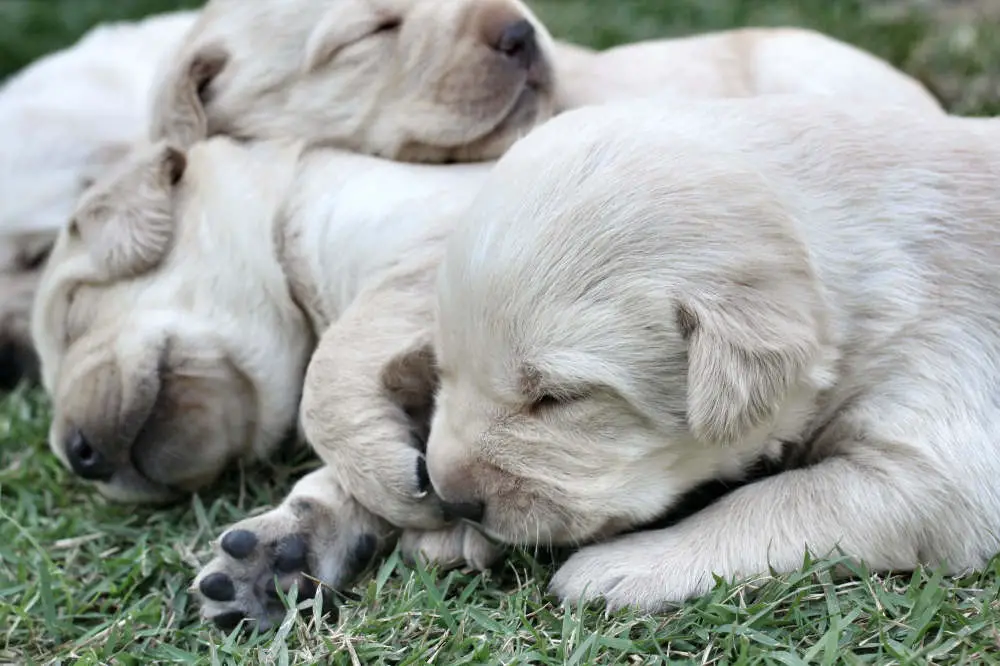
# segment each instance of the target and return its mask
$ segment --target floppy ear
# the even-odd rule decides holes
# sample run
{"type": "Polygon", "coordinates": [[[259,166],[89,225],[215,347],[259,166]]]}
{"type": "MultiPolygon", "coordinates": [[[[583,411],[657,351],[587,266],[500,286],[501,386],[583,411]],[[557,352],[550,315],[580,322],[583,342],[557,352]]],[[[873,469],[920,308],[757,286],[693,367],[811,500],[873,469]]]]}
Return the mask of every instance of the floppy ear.
{"type": "Polygon", "coordinates": [[[149,270],[157,265],[167,253],[173,240],[175,224],[174,213],[174,190],[186,167],[186,155],[177,148],[165,142],[160,142],[132,157],[111,180],[98,184],[82,199],[71,223],[70,232],[80,239],[97,267],[111,280],[131,277],[149,270]]]}
{"type": "Polygon", "coordinates": [[[377,31],[381,27],[394,24],[395,20],[391,15],[376,10],[367,3],[360,0],[346,0],[335,4],[333,8],[325,14],[313,30],[306,41],[303,68],[303,73],[309,74],[328,63],[341,48],[377,31]]]}
{"type": "Polygon", "coordinates": [[[764,278],[758,283],[728,285],[714,294],[684,300],[676,304],[677,325],[688,343],[687,416],[693,434],[702,441],[720,444],[735,443],[751,429],[772,419],[790,390],[811,367],[821,350],[821,327],[819,301],[811,276],[786,275],[764,278]]]}
{"type": "Polygon", "coordinates": [[[229,53],[219,45],[208,45],[200,48],[182,62],[180,67],[172,71],[168,79],[162,82],[154,99],[151,123],[151,137],[153,141],[166,140],[185,149],[208,137],[208,124],[204,106],[206,88],[227,65],[229,53]]]}

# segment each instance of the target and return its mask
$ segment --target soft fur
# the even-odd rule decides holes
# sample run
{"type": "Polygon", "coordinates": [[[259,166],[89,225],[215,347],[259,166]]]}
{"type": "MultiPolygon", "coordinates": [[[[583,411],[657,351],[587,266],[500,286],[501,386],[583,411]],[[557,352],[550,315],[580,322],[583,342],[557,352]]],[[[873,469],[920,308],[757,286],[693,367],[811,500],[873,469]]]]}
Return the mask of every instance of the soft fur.
{"type": "Polygon", "coordinates": [[[0,89],[0,224],[0,387],[10,388],[25,376],[34,375],[35,360],[28,335],[31,302],[41,266],[59,228],[63,226],[80,194],[93,177],[121,158],[130,143],[144,136],[149,122],[150,89],[158,63],[179,46],[183,36],[194,21],[195,12],[177,12],[152,16],[141,21],[104,24],[89,31],[72,46],[39,59],[6,81],[0,89]]]}
{"type": "Polygon", "coordinates": [[[685,97],[727,98],[789,93],[804,93],[832,96],[864,103],[898,104],[918,111],[944,113],[939,102],[917,81],[869,52],[821,33],[801,28],[741,28],[670,39],[651,40],[622,45],[598,52],[558,42],[555,57],[558,106],[564,110],[597,103],[659,96],[670,93],[685,97]]]}
{"type": "MultiPolygon", "coordinates": [[[[160,76],[152,130],[153,139],[169,137],[185,144],[189,128],[206,124],[209,132],[247,139],[299,138],[315,144],[325,144],[400,160],[425,162],[474,161],[496,158],[526,131],[552,114],[551,38],[529,9],[518,0],[450,0],[209,0],[177,59],[160,76]]],[[[200,138],[196,128],[190,140],[200,138]]]]}
{"type": "Polygon", "coordinates": [[[604,598],[611,607],[661,608],[709,590],[715,574],[728,579],[799,567],[806,549],[824,556],[836,547],[880,570],[943,564],[952,573],[981,566],[999,549],[1000,497],[997,493],[1000,365],[1000,244],[997,237],[1000,124],[775,96],[750,100],[634,104],[566,113],[518,144],[498,164],[448,245],[438,284],[438,322],[435,342],[441,385],[427,450],[429,477],[442,500],[483,504],[482,529],[513,543],[596,544],[582,548],[555,574],[551,589],[566,602],[604,598]],[[717,478],[738,479],[760,459],[783,463],[785,471],[741,488],[672,527],[614,538],[615,534],[654,521],[700,483],[717,478]]]}

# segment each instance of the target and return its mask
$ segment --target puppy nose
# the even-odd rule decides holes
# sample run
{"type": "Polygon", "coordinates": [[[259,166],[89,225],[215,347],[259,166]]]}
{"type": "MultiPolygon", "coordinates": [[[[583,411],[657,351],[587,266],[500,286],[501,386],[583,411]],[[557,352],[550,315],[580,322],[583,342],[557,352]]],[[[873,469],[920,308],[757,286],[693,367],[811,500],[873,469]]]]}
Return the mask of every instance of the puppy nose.
{"type": "Polygon", "coordinates": [[[74,472],[84,479],[92,481],[109,481],[114,472],[114,468],[101,453],[90,444],[80,431],[74,431],[66,443],[66,451],[67,457],[74,472]]]}
{"type": "Polygon", "coordinates": [[[538,50],[534,26],[527,20],[521,19],[509,24],[502,29],[494,46],[496,50],[513,59],[526,68],[531,66],[537,58],[538,50]]]}
{"type": "Polygon", "coordinates": [[[485,504],[482,502],[460,502],[454,503],[442,502],[442,510],[445,520],[449,522],[459,519],[464,519],[476,523],[481,523],[485,512],[485,504]]]}

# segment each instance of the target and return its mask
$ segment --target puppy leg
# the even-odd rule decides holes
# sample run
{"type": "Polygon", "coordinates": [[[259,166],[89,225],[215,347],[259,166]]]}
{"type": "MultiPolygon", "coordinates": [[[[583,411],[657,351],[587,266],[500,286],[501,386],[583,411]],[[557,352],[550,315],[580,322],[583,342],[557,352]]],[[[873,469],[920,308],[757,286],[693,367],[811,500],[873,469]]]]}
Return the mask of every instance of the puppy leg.
{"type": "Polygon", "coordinates": [[[435,257],[414,261],[389,273],[386,279],[360,295],[353,306],[323,335],[307,371],[302,402],[302,430],[308,442],[337,475],[342,488],[370,510],[394,525],[412,530],[404,541],[404,555],[444,566],[461,566],[463,562],[477,568],[486,568],[502,553],[499,548],[463,524],[449,524],[448,512],[430,487],[423,456],[437,382],[437,376],[430,340],[433,286],[437,263],[435,257]]]}
{"type": "MultiPolygon", "coordinates": [[[[825,556],[838,548],[876,570],[910,570],[920,563],[937,564],[942,550],[940,534],[970,516],[956,492],[930,464],[920,464],[919,453],[894,451],[889,445],[877,452],[861,451],[827,459],[811,467],[788,471],[740,489],[675,526],[661,530],[634,534],[580,550],[556,572],[549,589],[566,603],[604,599],[611,610],[629,606],[652,612],[710,591],[714,574],[729,580],[767,573],[770,567],[782,574],[799,568],[807,548],[816,556],[825,556]],[[938,539],[932,539],[930,530],[937,530],[938,539]]],[[[972,565],[976,562],[949,562],[953,566],[972,565]]]]}
{"type": "Polygon", "coordinates": [[[228,632],[244,619],[253,622],[263,631],[282,620],[285,609],[277,593],[278,586],[286,593],[297,585],[299,601],[315,596],[318,583],[326,594],[343,589],[359,578],[375,561],[377,557],[393,547],[398,536],[398,530],[365,509],[345,493],[328,467],[323,467],[301,478],[281,505],[266,513],[240,522],[227,529],[214,545],[216,556],[198,573],[191,591],[201,598],[202,616],[228,632]]]}

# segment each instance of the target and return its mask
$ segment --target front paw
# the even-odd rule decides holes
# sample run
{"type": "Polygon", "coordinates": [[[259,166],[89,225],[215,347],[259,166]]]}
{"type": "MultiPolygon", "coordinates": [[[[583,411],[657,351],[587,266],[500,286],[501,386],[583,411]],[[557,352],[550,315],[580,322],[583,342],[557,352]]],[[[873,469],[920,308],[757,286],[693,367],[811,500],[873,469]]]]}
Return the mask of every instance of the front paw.
{"type": "Polygon", "coordinates": [[[400,551],[405,561],[412,562],[419,560],[428,565],[435,566],[442,570],[461,568],[467,568],[477,571],[484,571],[493,566],[504,553],[504,548],[487,539],[473,528],[462,522],[451,527],[437,530],[405,530],[400,539],[400,551]]]}
{"type": "Polygon", "coordinates": [[[298,601],[314,597],[319,588],[330,602],[323,605],[328,610],[335,609],[333,593],[342,590],[363,575],[379,555],[393,545],[396,532],[362,510],[331,516],[327,508],[306,499],[297,499],[259,516],[239,522],[226,531],[214,545],[216,556],[198,573],[191,590],[200,597],[202,617],[228,632],[245,620],[247,629],[254,623],[263,632],[279,623],[287,612],[278,591],[286,595],[296,586],[298,601]]]}
{"type": "Polygon", "coordinates": [[[691,598],[709,592],[713,579],[710,572],[699,568],[697,554],[689,548],[668,544],[640,535],[633,535],[606,543],[586,547],[571,556],[552,578],[549,589],[565,606],[604,600],[609,611],[631,608],[646,612],[657,612],[676,606],[691,598]]]}

